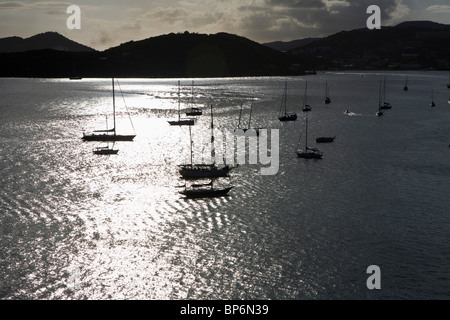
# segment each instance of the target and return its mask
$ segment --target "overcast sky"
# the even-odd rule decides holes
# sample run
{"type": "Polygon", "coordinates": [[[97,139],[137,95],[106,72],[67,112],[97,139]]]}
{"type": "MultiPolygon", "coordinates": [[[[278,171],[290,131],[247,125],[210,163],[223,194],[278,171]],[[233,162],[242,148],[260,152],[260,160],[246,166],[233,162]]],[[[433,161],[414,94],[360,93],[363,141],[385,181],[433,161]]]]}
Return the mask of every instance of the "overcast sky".
{"type": "Polygon", "coordinates": [[[145,1],[129,0],[125,1],[117,0],[34,1],[30,0],[14,1],[0,1],[0,38],[11,36],[29,37],[38,33],[49,31],[55,31],[73,40],[96,49],[101,50],[132,40],[139,40],[167,33],[188,31],[207,34],[221,32],[233,33],[261,43],[279,40],[286,41],[310,37],[322,37],[344,30],[366,27],[366,21],[369,16],[366,12],[367,7],[374,4],[380,6],[382,13],[381,26],[394,25],[403,21],[418,20],[429,20],[442,23],[450,24],[450,0],[361,0],[231,0],[161,0],[145,1]],[[74,4],[81,8],[81,30],[69,30],[65,24],[70,15],[66,13],[67,7],[74,4]]]}

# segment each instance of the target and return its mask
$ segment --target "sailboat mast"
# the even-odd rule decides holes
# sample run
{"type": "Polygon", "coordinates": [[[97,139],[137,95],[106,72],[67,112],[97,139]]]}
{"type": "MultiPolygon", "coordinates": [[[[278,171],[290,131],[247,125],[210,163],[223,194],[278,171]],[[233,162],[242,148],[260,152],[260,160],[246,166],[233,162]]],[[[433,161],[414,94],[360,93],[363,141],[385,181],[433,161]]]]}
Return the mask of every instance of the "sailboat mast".
{"type": "Polygon", "coordinates": [[[189,126],[189,130],[190,144],[190,159],[191,167],[193,167],[193,144],[191,130],[191,126],[189,126]]]}
{"type": "Polygon", "coordinates": [[[251,118],[252,114],[253,104],[253,100],[252,98],[250,113],[248,127],[249,130],[250,128],[251,118]]]}
{"type": "Polygon", "coordinates": [[[306,100],[307,86],[307,80],[305,84],[305,89],[303,101],[303,107],[307,106],[306,105],[306,100]]]}
{"type": "Polygon", "coordinates": [[[243,107],[243,106],[242,102],[241,105],[239,117],[238,128],[240,128],[241,120],[242,111],[243,107]]]}
{"type": "Polygon", "coordinates": [[[114,78],[112,78],[112,83],[113,99],[113,123],[114,135],[116,135],[116,125],[115,108],[115,93],[114,82],[114,78]]]}
{"type": "Polygon", "coordinates": [[[285,116],[287,112],[287,82],[285,82],[285,87],[284,98],[284,102],[285,116]]]}
{"type": "Polygon", "coordinates": [[[191,86],[191,107],[193,107],[194,101],[194,82],[192,79],[191,86]]]}
{"type": "Polygon", "coordinates": [[[180,116],[181,118],[180,113],[180,81],[178,81],[178,119],[180,122],[180,116]]]}
{"type": "Polygon", "coordinates": [[[307,148],[308,136],[308,118],[305,118],[305,153],[307,152],[307,148]]]}
{"type": "Polygon", "coordinates": [[[214,137],[214,130],[213,117],[213,113],[212,104],[210,105],[211,113],[211,155],[213,159],[213,163],[215,163],[215,156],[214,137]]]}
{"type": "Polygon", "coordinates": [[[382,84],[380,80],[379,93],[379,100],[378,105],[380,110],[381,104],[381,100],[382,84]]]}

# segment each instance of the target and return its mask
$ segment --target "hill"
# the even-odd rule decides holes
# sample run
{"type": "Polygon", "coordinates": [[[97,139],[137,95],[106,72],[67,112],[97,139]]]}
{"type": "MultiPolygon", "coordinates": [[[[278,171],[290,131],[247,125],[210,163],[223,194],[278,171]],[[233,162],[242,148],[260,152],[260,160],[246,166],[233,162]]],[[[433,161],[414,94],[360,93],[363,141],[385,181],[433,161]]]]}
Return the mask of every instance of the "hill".
{"type": "Polygon", "coordinates": [[[293,74],[290,70],[291,63],[289,55],[267,47],[245,38],[230,34],[222,33],[208,35],[184,32],[176,34],[172,33],[137,41],[131,41],[101,52],[91,51],[80,52],[55,50],[55,46],[51,45],[51,49],[4,53],[0,53],[0,76],[41,77],[67,77],[75,75],[85,77],[110,77],[113,72],[115,77],[211,77],[244,76],[280,75],[293,74]]]}
{"type": "Polygon", "coordinates": [[[450,25],[446,25],[427,21],[409,21],[395,26],[383,27],[379,29],[370,30],[366,28],[340,32],[298,48],[287,51],[299,65],[313,69],[428,69],[443,69],[450,68],[450,25]]]}
{"type": "Polygon", "coordinates": [[[320,38],[304,38],[306,39],[302,39],[290,41],[277,41],[265,43],[262,44],[264,45],[279,51],[285,52],[293,49],[302,47],[313,42],[322,39],[320,38]]]}
{"type": "Polygon", "coordinates": [[[225,76],[245,76],[280,75],[288,73],[291,64],[289,56],[282,53],[240,36],[225,33],[209,34],[201,34],[185,32],[176,34],[175,33],[154,37],[139,41],[132,41],[107,50],[103,53],[112,61],[116,61],[113,66],[117,72],[124,73],[127,69],[137,70],[141,76],[149,75],[160,76],[212,77],[225,76]]]}
{"type": "Polygon", "coordinates": [[[22,52],[34,50],[39,50],[50,49],[59,51],[82,52],[92,52],[96,50],[88,47],[71,40],[55,32],[46,32],[25,39],[18,37],[9,37],[0,39],[0,52],[22,52]]]}
{"type": "Polygon", "coordinates": [[[373,30],[365,28],[348,31],[342,31],[321,39],[306,39],[289,42],[278,42],[263,45],[243,37],[227,33],[203,34],[185,32],[168,34],[137,41],[130,41],[104,51],[100,52],[76,43],[56,33],[45,33],[26,39],[15,37],[0,39],[0,50],[15,50],[0,53],[0,77],[69,77],[73,76],[90,77],[176,77],[224,77],[294,75],[304,74],[306,70],[369,69],[450,69],[450,26],[428,21],[412,21],[373,30]],[[287,48],[297,46],[284,52],[273,49],[277,46],[287,48]]]}

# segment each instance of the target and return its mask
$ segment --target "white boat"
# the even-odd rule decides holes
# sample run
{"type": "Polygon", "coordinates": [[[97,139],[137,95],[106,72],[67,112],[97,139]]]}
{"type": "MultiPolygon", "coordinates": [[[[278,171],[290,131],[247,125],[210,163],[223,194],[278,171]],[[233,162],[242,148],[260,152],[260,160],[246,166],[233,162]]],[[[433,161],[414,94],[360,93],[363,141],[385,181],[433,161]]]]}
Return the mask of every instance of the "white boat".
{"type": "Polygon", "coordinates": [[[298,157],[306,159],[321,159],[323,155],[321,151],[316,148],[314,148],[308,147],[308,118],[305,118],[305,145],[303,150],[300,149],[296,151],[298,157]]]}
{"type": "Polygon", "coordinates": [[[287,112],[287,82],[285,82],[285,85],[284,94],[281,101],[280,112],[279,117],[278,117],[280,121],[295,121],[297,118],[297,114],[293,112],[287,112]]]}
{"type": "MultiPolygon", "coordinates": [[[[83,134],[82,140],[86,141],[132,141],[136,135],[118,135],[116,132],[116,117],[115,113],[116,113],[115,99],[114,78],[112,78],[113,113],[113,128],[109,129],[107,128],[103,130],[96,130],[91,134],[89,135],[83,134]]],[[[130,120],[131,122],[131,117],[130,120]]]]}
{"type": "Polygon", "coordinates": [[[178,119],[169,121],[167,122],[171,125],[179,125],[177,126],[186,125],[194,125],[195,123],[195,119],[191,118],[181,118],[181,114],[180,105],[181,101],[180,100],[180,81],[178,81],[178,119]]]}

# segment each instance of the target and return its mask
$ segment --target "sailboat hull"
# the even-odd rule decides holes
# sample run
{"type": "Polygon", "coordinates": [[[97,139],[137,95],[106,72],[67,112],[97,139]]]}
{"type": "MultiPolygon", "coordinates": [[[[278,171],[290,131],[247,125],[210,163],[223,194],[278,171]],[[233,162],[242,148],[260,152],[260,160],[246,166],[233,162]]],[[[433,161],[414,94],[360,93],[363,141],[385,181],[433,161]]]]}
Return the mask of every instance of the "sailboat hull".
{"type": "Polygon", "coordinates": [[[388,109],[391,109],[392,107],[393,106],[389,103],[385,103],[382,105],[380,105],[380,109],[386,109],[384,110],[388,109]]]}
{"type": "Polygon", "coordinates": [[[215,197],[226,196],[233,187],[226,187],[228,188],[220,189],[205,188],[201,189],[187,189],[179,192],[179,193],[184,195],[188,198],[196,198],[215,197]]]}
{"type": "Polygon", "coordinates": [[[310,159],[322,159],[322,155],[321,153],[309,152],[303,152],[297,151],[297,154],[299,158],[310,159]]]}
{"type": "Polygon", "coordinates": [[[99,155],[107,155],[118,154],[118,151],[120,150],[115,149],[99,148],[94,150],[93,149],[93,153],[99,155]]]}
{"type": "Polygon", "coordinates": [[[93,134],[89,135],[83,135],[82,140],[87,141],[104,141],[102,142],[109,141],[132,141],[135,137],[135,135],[119,135],[99,134],[93,134]]]}
{"type": "Polygon", "coordinates": [[[243,128],[240,128],[232,130],[233,134],[237,136],[259,136],[259,128],[247,128],[249,129],[243,128]]]}
{"type": "Polygon", "coordinates": [[[186,112],[186,115],[189,116],[197,116],[202,115],[202,111],[200,109],[196,108],[191,108],[190,110],[186,112]]]}
{"type": "Polygon", "coordinates": [[[223,177],[227,176],[231,169],[228,165],[222,168],[218,168],[214,166],[206,165],[182,165],[179,171],[183,178],[202,178],[219,177],[223,177]]]}
{"type": "Polygon", "coordinates": [[[195,121],[190,119],[188,120],[179,120],[169,121],[167,122],[171,125],[194,125],[195,123],[195,121]]]}
{"type": "Polygon", "coordinates": [[[289,113],[291,114],[286,114],[282,116],[279,116],[279,120],[282,121],[295,121],[297,119],[297,115],[294,113],[289,113]]]}
{"type": "Polygon", "coordinates": [[[335,139],[335,137],[318,137],[320,138],[316,138],[316,143],[329,143],[334,141],[335,139]]]}

